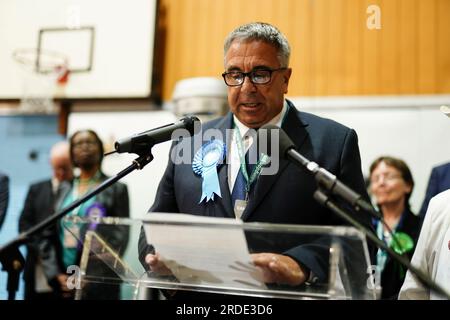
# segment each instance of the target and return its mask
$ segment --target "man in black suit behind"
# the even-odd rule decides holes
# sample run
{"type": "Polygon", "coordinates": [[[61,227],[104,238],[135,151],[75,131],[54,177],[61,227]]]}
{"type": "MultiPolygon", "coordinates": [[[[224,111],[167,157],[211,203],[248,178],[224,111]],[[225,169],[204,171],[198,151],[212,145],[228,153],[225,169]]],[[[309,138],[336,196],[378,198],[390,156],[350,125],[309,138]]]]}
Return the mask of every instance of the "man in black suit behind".
{"type": "MultiPolygon", "coordinates": [[[[275,26],[264,23],[251,23],[235,29],[225,40],[224,51],[225,71],[222,76],[228,87],[228,101],[231,112],[222,118],[204,124],[201,130],[216,129],[225,137],[229,137],[229,130],[234,129],[226,143],[226,164],[217,166],[221,197],[215,195],[213,200],[198,201],[202,198],[202,176],[195,172],[191,163],[180,163],[176,157],[180,144],[174,143],[168,165],[159,186],[155,201],[149,212],[176,212],[218,217],[239,218],[246,222],[261,222],[306,225],[339,225],[346,224],[330,211],[320,205],[312,198],[317,185],[312,177],[284,159],[280,159],[278,171],[271,175],[261,175],[252,183],[242,172],[245,167],[250,177],[252,170],[243,154],[252,147],[253,139],[248,133],[266,124],[275,124],[281,127],[293,141],[303,155],[333,173],[344,183],[368,199],[361,170],[361,164],[356,132],[334,121],[298,111],[291,101],[285,99],[292,70],[289,66],[290,47],[285,37],[275,26]]],[[[312,280],[326,281],[328,260],[323,255],[306,247],[297,247],[280,254],[265,252],[252,255],[253,263],[263,269],[266,282],[296,286],[312,280]]],[[[147,246],[143,232],[141,235],[139,249],[141,262],[145,268],[157,272],[167,270],[151,246],[147,246]]],[[[364,213],[352,213],[354,217],[370,229],[370,217],[364,213]]],[[[199,150],[193,150],[192,157],[199,150]]]]}
{"type": "Polygon", "coordinates": [[[429,202],[433,197],[442,192],[450,188],[450,162],[444,164],[433,167],[427,186],[425,198],[421,207],[419,215],[424,219],[426,211],[427,211],[429,202]]]}
{"type": "MultiPolygon", "coordinates": [[[[55,206],[57,202],[61,183],[64,181],[72,181],[73,174],[68,142],[62,141],[55,144],[50,151],[50,163],[53,171],[53,175],[51,179],[46,180],[32,184],[29,188],[22,213],[19,222],[19,231],[22,232],[27,230],[47,218],[55,212],[55,206]]],[[[35,237],[27,246],[27,255],[24,272],[25,288],[25,299],[30,299],[49,298],[56,297],[49,286],[42,270],[41,259],[39,252],[38,245],[39,240],[35,237]]]]}

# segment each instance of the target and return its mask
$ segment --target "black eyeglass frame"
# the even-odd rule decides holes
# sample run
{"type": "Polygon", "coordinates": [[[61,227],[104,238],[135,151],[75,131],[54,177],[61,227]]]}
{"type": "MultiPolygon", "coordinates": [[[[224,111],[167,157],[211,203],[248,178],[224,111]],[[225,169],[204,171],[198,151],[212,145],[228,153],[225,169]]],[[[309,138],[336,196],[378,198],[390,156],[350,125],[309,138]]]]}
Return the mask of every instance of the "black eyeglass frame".
{"type": "Polygon", "coordinates": [[[244,72],[236,70],[231,71],[222,73],[222,76],[226,85],[232,87],[242,86],[245,81],[245,77],[249,78],[252,84],[259,85],[264,85],[271,82],[272,77],[272,73],[276,71],[279,71],[289,69],[286,67],[280,67],[282,68],[272,69],[268,69],[270,68],[264,69],[258,69],[252,70],[248,72],[244,72]],[[269,72],[269,77],[268,81],[262,83],[260,82],[254,82],[253,77],[254,73],[258,72],[262,72],[261,71],[269,72]],[[226,78],[227,74],[240,74],[244,77],[242,77],[242,82],[239,84],[228,84],[226,78]]]}

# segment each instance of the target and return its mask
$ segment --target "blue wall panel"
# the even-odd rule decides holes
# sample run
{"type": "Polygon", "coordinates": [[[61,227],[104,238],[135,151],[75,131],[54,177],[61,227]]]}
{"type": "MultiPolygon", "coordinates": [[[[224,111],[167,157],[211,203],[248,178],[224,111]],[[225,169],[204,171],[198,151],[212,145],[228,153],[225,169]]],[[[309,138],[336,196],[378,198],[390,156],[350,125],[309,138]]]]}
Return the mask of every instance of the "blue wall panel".
{"type": "MultiPolygon", "coordinates": [[[[5,222],[0,232],[0,244],[3,244],[18,234],[18,221],[30,183],[51,177],[51,168],[49,162],[49,152],[52,145],[56,142],[65,139],[58,132],[58,120],[56,115],[21,115],[19,116],[0,116],[0,170],[7,174],[10,179],[10,199],[9,206],[5,222]]],[[[7,277],[5,272],[0,272],[0,300],[7,299],[6,286],[7,277]]],[[[21,299],[23,296],[23,284],[21,280],[21,285],[20,290],[16,298],[21,299]]],[[[21,247],[21,251],[26,255],[26,250],[21,247]]]]}

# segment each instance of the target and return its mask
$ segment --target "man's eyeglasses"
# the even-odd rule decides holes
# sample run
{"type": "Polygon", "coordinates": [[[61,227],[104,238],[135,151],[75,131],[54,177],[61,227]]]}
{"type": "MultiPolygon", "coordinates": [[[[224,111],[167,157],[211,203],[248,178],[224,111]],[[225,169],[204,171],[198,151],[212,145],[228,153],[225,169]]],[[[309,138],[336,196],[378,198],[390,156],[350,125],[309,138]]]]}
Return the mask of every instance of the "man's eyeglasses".
{"type": "Polygon", "coordinates": [[[246,76],[248,76],[250,80],[253,84],[257,84],[260,85],[269,83],[271,80],[271,76],[273,72],[288,69],[286,68],[280,68],[276,69],[261,69],[253,70],[247,73],[239,71],[234,71],[224,72],[222,75],[227,86],[239,86],[243,84],[246,76]]]}

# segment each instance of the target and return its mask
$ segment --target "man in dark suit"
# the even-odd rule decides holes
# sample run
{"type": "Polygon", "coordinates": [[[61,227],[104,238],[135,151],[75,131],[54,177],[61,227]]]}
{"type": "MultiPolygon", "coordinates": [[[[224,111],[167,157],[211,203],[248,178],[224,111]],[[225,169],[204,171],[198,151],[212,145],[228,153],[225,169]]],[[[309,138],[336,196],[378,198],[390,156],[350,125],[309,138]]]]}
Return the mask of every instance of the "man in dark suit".
{"type": "Polygon", "coordinates": [[[424,201],[420,210],[420,215],[423,219],[426,212],[430,201],[434,196],[446,190],[450,189],[450,162],[434,167],[432,170],[429,180],[424,201]]]}
{"type": "MultiPolygon", "coordinates": [[[[50,154],[50,162],[53,172],[53,178],[35,183],[30,186],[19,222],[19,231],[24,232],[50,216],[55,212],[55,206],[63,181],[72,181],[72,167],[71,163],[68,143],[64,141],[55,144],[52,148],[50,154]]],[[[47,281],[42,270],[40,253],[38,248],[39,240],[39,236],[30,242],[27,246],[27,256],[24,270],[25,290],[25,299],[53,298],[52,288],[47,285],[47,281]]]]}
{"type": "MultiPolygon", "coordinates": [[[[251,23],[240,27],[233,31],[225,41],[224,52],[225,71],[222,75],[228,87],[228,100],[231,112],[224,117],[204,124],[202,129],[205,134],[210,129],[217,129],[222,137],[227,137],[226,150],[227,161],[225,165],[217,165],[217,172],[221,196],[214,195],[212,200],[202,199],[202,176],[193,170],[192,164],[180,163],[178,158],[171,157],[158,189],[155,201],[149,212],[176,212],[216,217],[239,218],[246,222],[261,222],[306,225],[340,225],[345,223],[331,212],[317,203],[313,198],[316,187],[315,179],[284,159],[279,159],[279,170],[273,175],[257,175],[255,182],[249,178],[258,166],[250,166],[244,155],[254,144],[251,132],[266,124],[275,124],[281,127],[293,141],[303,155],[333,173],[342,181],[367,198],[362,172],[356,132],[334,121],[298,111],[292,103],[285,99],[292,70],[289,66],[290,47],[284,35],[273,26],[263,23],[251,23]]],[[[296,286],[312,280],[326,281],[328,260],[321,250],[316,251],[311,247],[296,247],[281,253],[262,252],[252,255],[253,262],[263,270],[266,282],[296,286]]],[[[144,234],[142,232],[139,246],[141,263],[153,271],[163,271],[165,267],[150,246],[146,245],[144,234]]],[[[370,217],[363,213],[353,213],[354,217],[369,228],[370,217]]],[[[172,145],[171,155],[178,155],[181,143],[172,145]]],[[[193,150],[193,155],[199,150],[193,150]]]]}
{"type": "Polygon", "coordinates": [[[8,206],[9,198],[9,180],[8,176],[1,173],[0,174],[0,230],[5,219],[8,206]]]}

